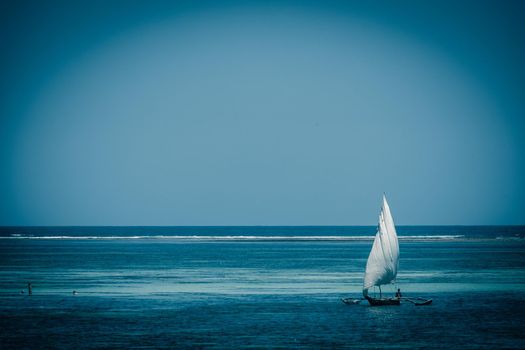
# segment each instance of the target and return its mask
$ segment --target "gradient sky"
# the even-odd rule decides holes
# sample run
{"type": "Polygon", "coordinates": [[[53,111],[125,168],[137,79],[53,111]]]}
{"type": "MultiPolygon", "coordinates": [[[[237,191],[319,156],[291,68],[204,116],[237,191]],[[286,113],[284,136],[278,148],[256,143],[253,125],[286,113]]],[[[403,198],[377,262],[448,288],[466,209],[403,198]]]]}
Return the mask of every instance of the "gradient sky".
{"type": "Polygon", "coordinates": [[[1,4],[0,99],[0,225],[376,225],[383,190],[387,195],[397,224],[525,224],[525,20],[525,1],[387,1],[359,2],[309,1],[189,2],[163,1],[13,1],[11,5],[1,4]]]}

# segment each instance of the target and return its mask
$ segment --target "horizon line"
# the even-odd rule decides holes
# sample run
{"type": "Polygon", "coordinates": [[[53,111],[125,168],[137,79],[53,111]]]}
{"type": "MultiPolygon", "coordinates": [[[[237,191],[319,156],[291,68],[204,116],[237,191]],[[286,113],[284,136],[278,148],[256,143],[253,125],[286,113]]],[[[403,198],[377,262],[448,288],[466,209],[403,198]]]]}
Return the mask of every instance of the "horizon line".
{"type": "MultiPolygon", "coordinates": [[[[12,228],[29,227],[33,228],[38,227],[112,227],[126,227],[130,228],[149,227],[153,228],[158,227],[270,227],[268,228],[275,227],[375,227],[378,225],[0,225],[0,228],[12,228]]],[[[471,227],[475,226],[480,227],[516,226],[525,226],[525,224],[399,224],[395,227],[412,227],[416,226],[423,227],[433,227],[437,226],[452,227],[471,227]]]]}

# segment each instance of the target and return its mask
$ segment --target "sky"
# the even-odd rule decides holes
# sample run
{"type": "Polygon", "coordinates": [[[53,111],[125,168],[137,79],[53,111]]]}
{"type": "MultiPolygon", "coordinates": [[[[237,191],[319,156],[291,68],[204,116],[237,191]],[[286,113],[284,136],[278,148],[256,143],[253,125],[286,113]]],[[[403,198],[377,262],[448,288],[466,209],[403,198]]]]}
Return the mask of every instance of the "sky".
{"type": "Polygon", "coordinates": [[[525,3],[518,1],[144,1],[18,1],[0,5],[0,225],[376,225],[383,192],[387,195],[397,225],[478,225],[525,224],[525,39],[525,3]]]}

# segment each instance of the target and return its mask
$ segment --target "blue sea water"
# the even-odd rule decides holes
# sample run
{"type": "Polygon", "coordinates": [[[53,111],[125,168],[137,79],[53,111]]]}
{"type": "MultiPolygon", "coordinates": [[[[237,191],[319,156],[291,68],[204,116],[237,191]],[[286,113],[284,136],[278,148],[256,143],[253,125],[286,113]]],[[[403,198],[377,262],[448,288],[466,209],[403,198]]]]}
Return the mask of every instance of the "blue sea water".
{"type": "MultiPolygon", "coordinates": [[[[525,348],[525,226],[433,226],[405,227],[399,228],[401,258],[397,284],[405,296],[418,296],[434,299],[431,305],[418,307],[406,302],[398,307],[370,307],[365,303],[349,306],[339,300],[343,297],[360,297],[364,269],[375,231],[374,227],[10,227],[0,228],[0,345],[1,349],[40,348],[339,348],[364,349],[379,348],[460,349],[525,348]],[[29,296],[25,289],[28,282],[32,283],[33,295],[29,296]]],[[[382,288],[384,293],[394,294],[394,286],[382,288]]]]}

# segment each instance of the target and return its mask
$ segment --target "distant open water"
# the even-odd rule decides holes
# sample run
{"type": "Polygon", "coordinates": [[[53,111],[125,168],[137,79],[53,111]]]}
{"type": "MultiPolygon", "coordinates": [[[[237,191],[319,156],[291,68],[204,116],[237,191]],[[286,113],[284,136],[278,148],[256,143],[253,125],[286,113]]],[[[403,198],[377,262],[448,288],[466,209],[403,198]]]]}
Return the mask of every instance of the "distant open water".
{"type": "MultiPolygon", "coordinates": [[[[194,240],[334,240],[372,240],[376,232],[376,226],[205,226],[143,227],[99,226],[91,227],[87,226],[67,227],[57,226],[59,227],[0,227],[0,239],[18,239],[22,238],[31,239],[167,239],[194,240]]],[[[397,230],[400,240],[484,240],[489,239],[516,240],[525,239],[525,226],[398,226],[397,230]]]]}
{"type": "MultiPolygon", "coordinates": [[[[401,257],[398,284],[405,296],[421,296],[435,300],[431,306],[417,307],[408,303],[398,307],[371,308],[365,303],[351,307],[340,302],[341,297],[360,297],[363,274],[375,227],[112,227],[0,228],[0,347],[5,349],[34,348],[247,348],[409,348],[432,349],[525,348],[525,226],[459,227],[428,226],[424,227],[399,227],[401,257]],[[20,294],[30,280],[34,295],[20,294]]],[[[382,288],[384,292],[392,294],[395,286],[382,288]]]]}

